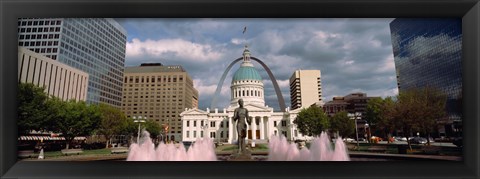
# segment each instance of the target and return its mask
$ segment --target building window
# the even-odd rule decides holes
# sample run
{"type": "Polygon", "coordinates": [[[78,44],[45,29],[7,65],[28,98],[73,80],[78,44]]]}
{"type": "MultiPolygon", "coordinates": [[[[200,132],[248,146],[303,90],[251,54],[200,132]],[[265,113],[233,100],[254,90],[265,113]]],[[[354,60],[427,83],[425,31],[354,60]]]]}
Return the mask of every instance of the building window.
{"type": "Polygon", "coordinates": [[[277,125],[277,121],[274,121],[274,127],[278,126],[277,125]]]}
{"type": "Polygon", "coordinates": [[[198,121],[194,121],[193,126],[194,127],[196,127],[196,122],[198,121]]]}
{"type": "Polygon", "coordinates": [[[203,131],[200,131],[200,137],[203,138],[204,134],[203,136],[203,131]]]}
{"type": "Polygon", "coordinates": [[[210,123],[210,127],[215,127],[215,121],[213,121],[210,123]]]}
{"type": "Polygon", "coordinates": [[[193,137],[196,138],[196,132],[198,131],[193,131],[193,137]]]}
{"type": "Polygon", "coordinates": [[[285,127],[287,126],[287,124],[286,120],[282,120],[282,126],[285,127]]]}
{"type": "Polygon", "coordinates": [[[189,127],[190,121],[187,121],[186,124],[187,127],[189,127]]]}
{"type": "Polygon", "coordinates": [[[186,131],[186,137],[189,138],[190,134],[189,136],[190,132],[191,131],[186,131]]]}

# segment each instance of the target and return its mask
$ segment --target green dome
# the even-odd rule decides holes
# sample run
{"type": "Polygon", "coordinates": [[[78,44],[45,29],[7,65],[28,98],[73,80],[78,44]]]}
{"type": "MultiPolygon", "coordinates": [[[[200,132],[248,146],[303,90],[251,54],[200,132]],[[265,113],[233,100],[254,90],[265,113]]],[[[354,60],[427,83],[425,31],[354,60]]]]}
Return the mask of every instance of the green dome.
{"type": "Polygon", "coordinates": [[[260,76],[255,68],[250,66],[242,66],[236,71],[233,77],[232,82],[234,81],[251,80],[255,80],[262,81],[262,80],[261,76],[260,76]]]}

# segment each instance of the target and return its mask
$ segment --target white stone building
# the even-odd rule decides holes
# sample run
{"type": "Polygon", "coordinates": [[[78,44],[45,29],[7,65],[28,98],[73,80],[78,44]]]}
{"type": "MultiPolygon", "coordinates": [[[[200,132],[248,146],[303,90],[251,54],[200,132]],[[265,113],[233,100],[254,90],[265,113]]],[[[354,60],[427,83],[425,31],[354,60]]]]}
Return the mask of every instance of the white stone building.
{"type": "Polygon", "coordinates": [[[304,136],[298,131],[293,122],[301,108],[290,111],[287,107],[286,112],[275,112],[272,107],[265,106],[263,80],[256,70],[250,60],[250,52],[246,47],[243,54],[243,61],[240,68],[234,73],[231,85],[231,98],[230,105],[223,109],[206,109],[206,111],[198,109],[187,109],[180,114],[182,121],[182,141],[194,141],[205,136],[214,139],[215,142],[236,143],[237,139],[236,124],[232,120],[234,110],[239,106],[237,102],[240,98],[244,100],[244,107],[248,109],[251,120],[251,124],[247,124],[247,139],[257,143],[265,143],[273,135],[285,135],[289,140],[304,139],[310,139],[310,136],[304,136]]]}

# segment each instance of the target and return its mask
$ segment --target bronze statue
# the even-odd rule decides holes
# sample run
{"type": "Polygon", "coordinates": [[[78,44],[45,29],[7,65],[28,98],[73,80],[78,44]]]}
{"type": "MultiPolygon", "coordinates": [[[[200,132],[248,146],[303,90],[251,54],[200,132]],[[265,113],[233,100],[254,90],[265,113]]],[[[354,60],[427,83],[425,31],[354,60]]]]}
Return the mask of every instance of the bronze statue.
{"type": "Polygon", "coordinates": [[[241,99],[238,100],[239,107],[234,110],[234,114],[233,119],[234,122],[238,120],[237,124],[238,144],[238,152],[239,154],[243,154],[245,151],[245,142],[247,126],[246,122],[250,123],[251,121],[250,117],[249,119],[248,111],[247,109],[243,107],[243,100],[241,99]]]}

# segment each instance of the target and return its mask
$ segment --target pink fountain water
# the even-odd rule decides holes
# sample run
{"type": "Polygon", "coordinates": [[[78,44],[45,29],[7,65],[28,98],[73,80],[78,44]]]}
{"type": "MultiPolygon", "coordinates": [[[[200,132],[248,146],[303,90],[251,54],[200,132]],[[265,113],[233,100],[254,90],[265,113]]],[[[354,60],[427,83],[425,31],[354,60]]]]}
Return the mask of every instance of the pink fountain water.
{"type": "Polygon", "coordinates": [[[168,144],[160,143],[156,149],[152,141],[148,132],[144,131],[142,137],[140,144],[135,143],[131,144],[128,155],[127,161],[216,161],[217,159],[215,152],[213,140],[207,138],[201,139],[197,139],[194,144],[192,144],[187,151],[183,144],[168,144]]]}
{"type": "MultiPolygon", "coordinates": [[[[199,139],[186,150],[183,144],[167,144],[161,143],[156,148],[152,141],[148,132],[144,131],[141,139],[140,144],[135,143],[131,144],[128,155],[127,161],[218,161],[217,157],[215,153],[215,149],[213,140],[208,138],[199,139]]],[[[333,149],[329,138],[326,133],[322,133],[319,138],[314,138],[309,149],[305,147],[301,149],[294,143],[289,143],[283,135],[271,137],[269,144],[268,160],[271,161],[350,161],[344,142],[339,137],[336,141],[333,149]]]]}
{"type": "Polygon", "coordinates": [[[350,160],[344,143],[340,137],[335,142],[334,148],[333,149],[329,138],[326,133],[322,132],[319,138],[314,138],[309,149],[305,148],[299,149],[295,143],[289,143],[286,138],[282,135],[278,136],[272,136],[269,143],[269,149],[268,160],[271,161],[348,161],[350,160]]]}

